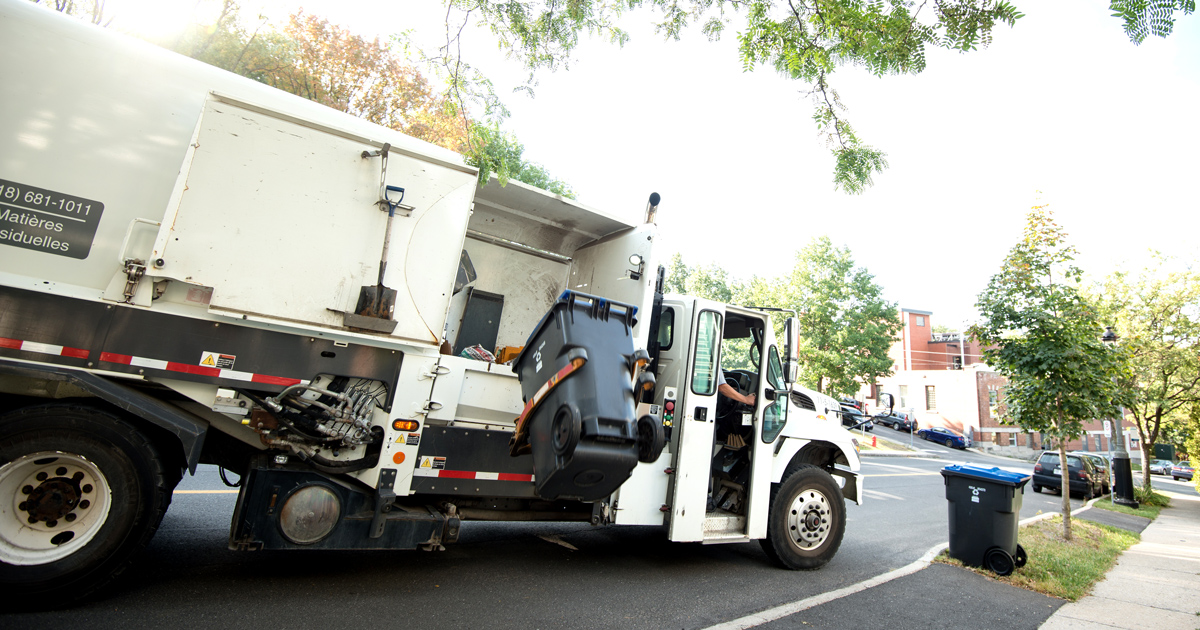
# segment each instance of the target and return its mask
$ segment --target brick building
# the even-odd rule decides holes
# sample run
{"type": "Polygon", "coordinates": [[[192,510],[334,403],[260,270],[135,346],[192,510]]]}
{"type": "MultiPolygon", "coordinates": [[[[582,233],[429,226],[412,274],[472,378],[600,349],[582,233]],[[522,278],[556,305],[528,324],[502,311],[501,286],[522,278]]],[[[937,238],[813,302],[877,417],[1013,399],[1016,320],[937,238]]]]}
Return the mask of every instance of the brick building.
{"type": "MultiPolygon", "coordinates": [[[[897,409],[912,413],[921,428],[940,426],[956,430],[970,437],[976,448],[1005,455],[1031,457],[1051,444],[1043,436],[1001,424],[997,409],[1002,400],[1006,379],[983,364],[979,344],[960,333],[934,333],[932,312],[901,308],[903,325],[900,338],[888,352],[894,362],[894,375],[879,380],[875,387],[863,387],[862,396],[875,404],[878,391],[894,394],[897,409]]],[[[1100,419],[1085,424],[1085,435],[1068,443],[1068,450],[1108,452],[1109,439],[1100,419]]],[[[1129,421],[1125,421],[1126,449],[1136,458],[1136,432],[1129,421]]]]}

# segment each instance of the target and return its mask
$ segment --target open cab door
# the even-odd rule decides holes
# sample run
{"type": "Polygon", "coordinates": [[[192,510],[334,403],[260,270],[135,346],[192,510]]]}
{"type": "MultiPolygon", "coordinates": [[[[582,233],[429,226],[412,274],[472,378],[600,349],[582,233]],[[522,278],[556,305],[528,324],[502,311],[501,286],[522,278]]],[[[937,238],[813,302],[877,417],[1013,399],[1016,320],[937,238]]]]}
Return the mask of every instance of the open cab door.
{"type": "Polygon", "coordinates": [[[676,309],[674,340],[662,356],[669,372],[660,375],[668,382],[677,384],[677,410],[671,440],[675,470],[669,498],[669,538],[674,541],[737,542],[765,536],[770,484],[771,459],[769,446],[762,442],[764,408],[786,409],[786,402],[781,399],[778,404],[764,397],[763,347],[772,345],[766,319],[761,314],[702,299],[689,298],[682,304],[670,299],[664,302],[664,309],[676,309]],[[718,393],[724,383],[744,394],[756,394],[757,404],[752,408],[718,393]]]}

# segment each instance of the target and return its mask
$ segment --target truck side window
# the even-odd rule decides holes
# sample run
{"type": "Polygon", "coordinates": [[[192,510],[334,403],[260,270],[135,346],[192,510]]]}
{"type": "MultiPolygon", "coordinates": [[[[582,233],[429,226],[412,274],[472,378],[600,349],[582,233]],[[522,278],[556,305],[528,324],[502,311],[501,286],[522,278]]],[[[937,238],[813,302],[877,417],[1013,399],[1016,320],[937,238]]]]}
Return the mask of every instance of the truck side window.
{"type": "MultiPolygon", "coordinates": [[[[785,426],[786,420],[787,406],[784,402],[785,398],[781,395],[772,403],[764,408],[762,431],[762,440],[767,443],[773,442],[785,426]]],[[[771,345],[768,353],[767,376],[768,385],[778,391],[787,389],[783,377],[783,370],[776,346],[771,345]]]]}
{"type": "Polygon", "coordinates": [[[675,309],[668,307],[664,307],[660,314],[658,335],[659,351],[670,350],[673,342],[673,334],[675,314],[675,309]]]}
{"type": "Polygon", "coordinates": [[[692,390],[695,394],[708,396],[716,393],[718,372],[717,361],[722,325],[722,318],[719,313],[711,311],[701,311],[698,320],[695,354],[693,362],[694,368],[692,382],[692,390]]]}

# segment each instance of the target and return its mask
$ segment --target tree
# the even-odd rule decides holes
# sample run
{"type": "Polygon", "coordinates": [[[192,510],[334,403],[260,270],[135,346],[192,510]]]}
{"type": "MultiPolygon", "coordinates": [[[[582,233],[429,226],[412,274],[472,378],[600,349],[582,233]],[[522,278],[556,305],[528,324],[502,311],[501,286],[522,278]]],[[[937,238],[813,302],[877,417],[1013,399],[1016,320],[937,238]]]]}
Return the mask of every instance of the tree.
{"type": "MultiPolygon", "coordinates": [[[[617,23],[624,12],[646,7],[656,12],[656,31],[677,41],[684,29],[696,23],[710,39],[718,39],[729,25],[731,13],[742,13],[744,22],[737,36],[740,57],[746,71],[768,65],[783,76],[808,84],[815,125],[830,147],[835,161],[834,185],[850,193],[861,193],[887,165],[884,153],[860,140],[843,113],[845,108],[829,79],[840,66],[858,66],[876,75],[921,73],[926,65],[926,50],[933,47],[966,52],[989,45],[997,25],[1013,26],[1024,15],[1008,0],[715,0],[570,0],[444,0],[451,10],[447,15],[447,32],[462,33],[462,27],[474,19],[495,33],[501,45],[532,71],[567,66],[582,34],[598,35],[621,45],[630,37],[617,23]]],[[[1147,35],[1166,36],[1171,32],[1176,13],[1191,14],[1196,0],[1110,0],[1110,10],[1121,20],[1130,39],[1139,44],[1147,35]]],[[[447,68],[455,49],[450,36],[441,51],[447,68]]]]}
{"type": "MultiPolygon", "coordinates": [[[[1120,271],[1108,277],[1097,297],[1120,337],[1120,343],[1130,351],[1131,379],[1122,385],[1132,390],[1135,400],[1128,410],[1138,430],[1144,462],[1152,460],[1153,444],[1175,437],[1183,438],[1182,431],[1191,413],[1200,407],[1200,274],[1189,268],[1170,270],[1176,261],[1159,256],[1155,268],[1144,269],[1136,276],[1120,271]]],[[[1142,466],[1142,479],[1145,489],[1152,488],[1148,466],[1142,466]]]]}
{"type": "Polygon", "coordinates": [[[878,378],[892,374],[893,362],[888,352],[901,326],[897,305],[882,298],[882,289],[866,269],[855,266],[849,248],[836,248],[827,236],[814,239],[797,253],[796,263],[790,274],[776,281],[754,278],[742,293],[746,302],[758,305],[794,309],[799,313],[799,382],[819,391],[835,395],[856,393],[861,383],[873,384],[878,378]]]}
{"type": "MultiPolygon", "coordinates": [[[[404,54],[403,37],[386,43],[377,38],[369,40],[323,18],[299,12],[290,16],[282,31],[274,28],[261,15],[250,29],[242,23],[238,5],[232,0],[197,0],[196,7],[205,2],[219,6],[211,20],[191,22],[179,35],[146,39],[171,50],[465,155],[466,162],[480,169],[480,184],[486,184],[494,172],[503,186],[511,178],[574,199],[574,193],[566,183],[552,177],[544,167],[523,158],[524,146],[512,135],[501,130],[498,122],[479,122],[468,116],[461,98],[450,98],[447,92],[458,92],[461,85],[440,94],[404,54]]],[[[54,9],[109,26],[114,18],[103,20],[104,0],[93,0],[86,8],[72,0],[55,0],[54,9]]],[[[474,77],[471,90],[489,86],[485,78],[474,77]]]]}
{"type": "Polygon", "coordinates": [[[684,264],[681,254],[675,253],[668,269],[665,291],[704,298],[727,304],[733,302],[737,285],[723,268],[716,264],[705,266],[690,267],[684,264]]]}
{"type": "Polygon", "coordinates": [[[1116,416],[1118,406],[1130,400],[1113,381],[1129,377],[1122,352],[1105,347],[1096,309],[1087,301],[1079,288],[1083,272],[1072,264],[1076,252],[1046,206],[1036,206],[1029,212],[1022,240],[1014,246],[975,303],[983,319],[968,331],[984,345],[984,360],[1009,380],[1001,410],[1004,422],[1049,435],[1058,448],[1060,458],[1064,538],[1071,539],[1070,497],[1066,448],[1066,442],[1081,434],[1083,421],[1116,416]]]}
{"type": "Polygon", "coordinates": [[[113,17],[105,15],[105,0],[86,0],[82,1],[70,0],[33,0],[34,3],[46,6],[56,11],[81,18],[97,25],[108,26],[111,22],[113,17]]]}

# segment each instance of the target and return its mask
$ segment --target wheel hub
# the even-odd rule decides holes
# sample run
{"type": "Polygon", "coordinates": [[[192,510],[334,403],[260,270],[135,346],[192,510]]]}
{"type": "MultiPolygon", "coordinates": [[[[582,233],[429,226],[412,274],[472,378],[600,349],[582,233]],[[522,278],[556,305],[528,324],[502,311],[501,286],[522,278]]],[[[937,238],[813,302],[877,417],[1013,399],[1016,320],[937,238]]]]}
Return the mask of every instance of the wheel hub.
{"type": "Polygon", "coordinates": [[[15,565],[34,565],[52,562],[69,554],[81,547],[94,537],[106,521],[111,501],[111,490],[105,477],[94,463],[82,456],[58,451],[44,451],[23,456],[0,467],[0,501],[7,503],[8,508],[0,511],[0,561],[15,565]]]}
{"type": "MultiPolygon", "coordinates": [[[[76,479],[61,477],[55,477],[46,480],[30,491],[26,500],[17,506],[28,514],[28,522],[33,523],[41,521],[52,527],[57,521],[66,517],[75,516],[71,513],[80,504],[82,491],[76,479]]],[[[81,481],[85,475],[81,472],[76,472],[75,477],[81,481]]],[[[22,490],[29,489],[28,484],[22,490]]]]}
{"type": "Polygon", "coordinates": [[[808,549],[819,546],[828,538],[831,530],[830,522],[832,513],[829,502],[821,492],[811,489],[807,489],[798,495],[792,504],[789,516],[788,523],[791,540],[802,549],[808,549]]]}

